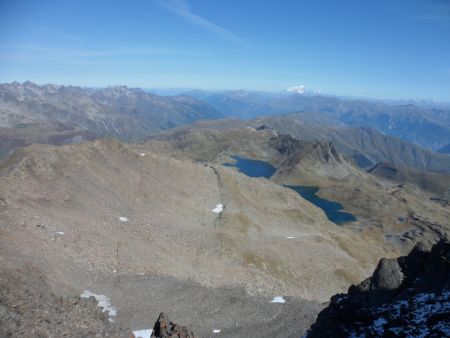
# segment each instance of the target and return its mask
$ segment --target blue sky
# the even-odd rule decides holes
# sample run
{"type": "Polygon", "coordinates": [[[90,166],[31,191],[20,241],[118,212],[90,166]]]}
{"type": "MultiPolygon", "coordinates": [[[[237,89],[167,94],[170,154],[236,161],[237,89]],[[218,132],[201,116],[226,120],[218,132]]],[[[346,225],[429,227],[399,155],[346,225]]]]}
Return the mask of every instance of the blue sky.
{"type": "Polygon", "coordinates": [[[0,82],[31,80],[40,83],[54,83],[90,86],[101,86],[122,84],[147,88],[158,87],[189,87],[214,90],[219,89],[280,90],[297,85],[304,85],[308,90],[340,95],[360,95],[379,98],[428,98],[450,102],[450,0],[380,0],[376,1],[272,0],[168,0],[124,1],[104,0],[90,1],[42,0],[38,1],[0,0],[0,82]]]}

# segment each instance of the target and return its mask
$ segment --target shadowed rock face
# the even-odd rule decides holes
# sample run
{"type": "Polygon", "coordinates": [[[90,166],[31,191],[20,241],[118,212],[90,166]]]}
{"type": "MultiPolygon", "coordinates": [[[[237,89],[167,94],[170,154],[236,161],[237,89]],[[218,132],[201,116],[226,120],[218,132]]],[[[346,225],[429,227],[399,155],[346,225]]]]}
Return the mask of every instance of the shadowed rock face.
{"type": "Polygon", "coordinates": [[[150,337],[159,338],[196,338],[193,332],[188,330],[186,327],[178,325],[179,324],[174,323],[168,319],[164,313],[161,313],[158,318],[154,326],[152,336],[150,337]]]}
{"type": "MultiPolygon", "coordinates": [[[[290,156],[297,152],[305,147],[306,143],[298,140],[290,135],[286,135],[282,134],[277,136],[271,137],[269,141],[269,145],[277,150],[281,154],[285,156],[290,156]]],[[[256,130],[264,130],[261,127],[256,130]]]]}
{"type": "Polygon", "coordinates": [[[352,285],[347,294],[340,294],[332,297],[330,305],[322,311],[308,333],[307,337],[319,337],[378,336],[382,337],[399,336],[423,336],[441,337],[450,334],[450,243],[442,241],[432,247],[431,251],[427,251],[423,245],[419,244],[406,256],[395,259],[382,259],[378,265],[372,277],[365,280],[357,286],[352,285]]]}

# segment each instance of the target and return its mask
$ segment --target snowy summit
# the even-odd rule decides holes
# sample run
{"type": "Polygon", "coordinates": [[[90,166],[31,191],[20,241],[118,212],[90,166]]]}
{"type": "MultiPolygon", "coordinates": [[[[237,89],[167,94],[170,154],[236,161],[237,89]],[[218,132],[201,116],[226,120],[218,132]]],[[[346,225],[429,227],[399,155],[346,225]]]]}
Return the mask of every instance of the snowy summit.
{"type": "Polygon", "coordinates": [[[305,86],[304,85],[300,85],[298,86],[294,86],[287,89],[287,93],[288,92],[296,94],[304,94],[305,90],[305,86]]]}

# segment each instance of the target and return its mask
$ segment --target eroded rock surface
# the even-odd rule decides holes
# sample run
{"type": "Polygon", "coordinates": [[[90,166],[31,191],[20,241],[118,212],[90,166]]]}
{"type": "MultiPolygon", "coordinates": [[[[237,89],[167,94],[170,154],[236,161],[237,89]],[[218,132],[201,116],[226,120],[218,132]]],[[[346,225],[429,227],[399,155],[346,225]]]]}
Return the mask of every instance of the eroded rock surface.
{"type": "Polygon", "coordinates": [[[429,251],[423,245],[419,244],[406,256],[395,259],[382,259],[372,276],[356,286],[352,284],[347,294],[340,294],[332,297],[330,305],[320,313],[316,322],[311,329],[306,337],[392,337],[396,336],[405,337],[442,337],[450,335],[450,243],[441,241],[429,251]]]}
{"type": "Polygon", "coordinates": [[[179,324],[174,323],[168,319],[164,313],[161,313],[158,318],[154,326],[151,338],[152,337],[157,338],[195,338],[194,333],[184,326],[180,326],[179,324]]]}

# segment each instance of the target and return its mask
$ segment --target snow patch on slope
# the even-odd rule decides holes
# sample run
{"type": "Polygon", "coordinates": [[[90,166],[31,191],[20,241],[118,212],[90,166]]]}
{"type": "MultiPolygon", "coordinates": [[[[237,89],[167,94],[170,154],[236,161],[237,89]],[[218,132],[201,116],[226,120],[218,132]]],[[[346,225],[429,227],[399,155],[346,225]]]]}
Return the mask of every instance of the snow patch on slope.
{"type": "Polygon", "coordinates": [[[142,330],[139,330],[133,331],[135,338],[150,338],[152,334],[153,330],[151,329],[146,329],[142,330]]]}
{"type": "Polygon", "coordinates": [[[274,299],[269,302],[273,303],[278,303],[282,304],[286,302],[283,296],[277,296],[273,298],[274,299]]]}
{"type": "Polygon", "coordinates": [[[223,205],[224,204],[221,203],[217,204],[215,208],[212,209],[212,212],[217,213],[221,213],[223,210],[223,205]]]}
{"type": "Polygon", "coordinates": [[[110,318],[109,319],[112,323],[113,321],[112,316],[116,316],[117,312],[116,308],[114,308],[111,304],[109,297],[100,294],[96,294],[88,290],[86,290],[79,296],[82,298],[87,298],[94,297],[98,302],[98,306],[103,308],[103,312],[107,312],[110,318]]]}

